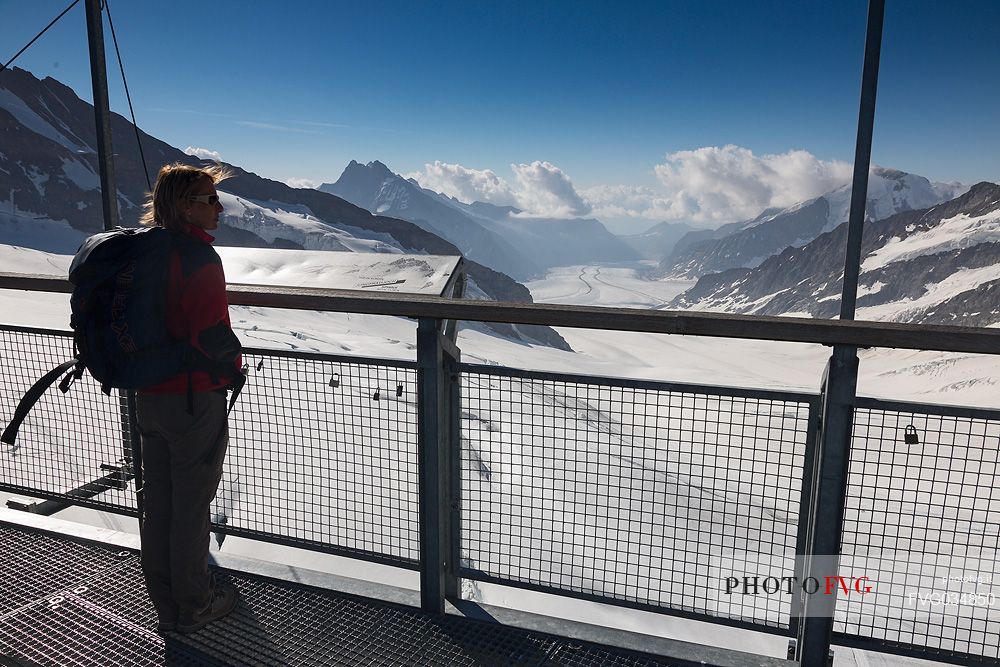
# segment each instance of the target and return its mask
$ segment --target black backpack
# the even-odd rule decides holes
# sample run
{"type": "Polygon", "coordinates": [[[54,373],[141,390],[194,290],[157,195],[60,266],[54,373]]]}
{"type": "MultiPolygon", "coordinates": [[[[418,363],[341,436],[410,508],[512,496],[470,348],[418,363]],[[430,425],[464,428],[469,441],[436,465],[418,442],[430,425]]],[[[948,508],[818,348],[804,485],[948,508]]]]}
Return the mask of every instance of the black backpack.
{"type": "Polygon", "coordinates": [[[63,393],[87,370],[99,382],[104,393],[109,395],[112,388],[134,390],[154,385],[184,372],[189,374],[189,407],[191,403],[191,372],[204,369],[214,377],[231,379],[232,396],[229,406],[230,411],[246,379],[231,363],[210,360],[187,341],[171,338],[167,324],[167,291],[171,250],[181,249],[182,272],[187,275],[206,263],[219,260],[213,249],[182,232],[172,232],[162,228],[136,229],[120,228],[90,236],[81,246],[70,265],[69,280],[74,286],[70,301],[75,357],[51,370],[36,382],[21,399],[12,419],[0,438],[5,443],[13,446],[21,423],[44,392],[59,376],[65,374],[58,386],[63,393]]]}

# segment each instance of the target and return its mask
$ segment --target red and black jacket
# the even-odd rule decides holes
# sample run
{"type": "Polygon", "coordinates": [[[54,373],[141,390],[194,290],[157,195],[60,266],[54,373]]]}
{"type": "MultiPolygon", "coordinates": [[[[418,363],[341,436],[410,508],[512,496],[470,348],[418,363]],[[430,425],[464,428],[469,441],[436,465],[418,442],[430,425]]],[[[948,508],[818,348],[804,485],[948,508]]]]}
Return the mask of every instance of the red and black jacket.
{"type": "MultiPolygon", "coordinates": [[[[211,362],[238,373],[242,364],[240,344],[231,327],[226,290],[226,281],[220,257],[211,245],[215,238],[200,228],[187,224],[184,231],[198,242],[177,244],[170,258],[167,289],[167,326],[172,338],[188,341],[193,348],[211,362]]],[[[142,393],[157,394],[178,394],[209,391],[224,388],[232,384],[232,375],[201,370],[183,372],[159,384],[142,389],[142,393]]]]}

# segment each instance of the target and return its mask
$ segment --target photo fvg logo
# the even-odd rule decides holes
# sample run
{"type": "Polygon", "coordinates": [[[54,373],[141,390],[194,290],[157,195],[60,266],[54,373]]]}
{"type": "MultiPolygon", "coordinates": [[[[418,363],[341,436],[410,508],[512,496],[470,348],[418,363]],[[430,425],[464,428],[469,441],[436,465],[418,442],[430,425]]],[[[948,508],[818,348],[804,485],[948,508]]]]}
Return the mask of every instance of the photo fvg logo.
{"type": "Polygon", "coordinates": [[[709,555],[707,578],[707,607],[710,611],[744,616],[753,614],[779,620],[797,612],[809,617],[830,617],[839,612],[867,617],[877,608],[890,608],[910,619],[946,614],[975,626],[986,612],[994,614],[1000,605],[1000,588],[996,584],[1000,571],[1000,552],[984,550],[974,556],[952,556],[944,563],[933,554],[872,549],[860,554],[795,556],[739,551],[729,551],[709,555]]]}
{"type": "Polygon", "coordinates": [[[792,576],[777,577],[773,576],[745,575],[741,577],[733,576],[725,578],[724,595],[773,595],[782,593],[791,595],[800,591],[810,595],[818,594],[827,595],[843,594],[848,596],[857,595],[863,596],[873,592],[873,583],[868,576],[857,576],[828,575],[821,578],[809,577],[802,579],[792,576]]]}
{"type": "Polygon", "coordinates": [[[779,618],[788,612],[788,606],[796,601],[802,602],[802,613],[808,616],[822,617],[833,614],[838,600],[852,604],[868,604],[885,593],[885,582],[879,577],[882,571],[867,560],[850,557],[841,562],[840,556],[814,555],[809,557],[799,554],[792,557],[750,552],[726,552],[712,556],[709,564],[710,602],[718,610],[733,613],[745,613],[745,609],[754,609],[756,613],[770,613],[779,618]]]}

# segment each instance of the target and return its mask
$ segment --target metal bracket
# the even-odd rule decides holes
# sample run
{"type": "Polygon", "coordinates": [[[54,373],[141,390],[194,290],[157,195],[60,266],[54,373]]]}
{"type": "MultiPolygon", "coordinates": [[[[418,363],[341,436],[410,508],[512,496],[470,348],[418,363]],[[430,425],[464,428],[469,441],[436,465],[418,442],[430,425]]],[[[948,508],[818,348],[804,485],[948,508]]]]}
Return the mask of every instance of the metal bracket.
{"type": "MultiPolygon", "coordinates": [[[[797,643],[797,639],[788,639],[787,654],[786,656],[788,660],[794,660],[796,651],[797,643]]],[[[834,651],[831,647],[828,654],[828,661],[827,663],[828,667],[833,667],[834,663],[834,651]]]]}

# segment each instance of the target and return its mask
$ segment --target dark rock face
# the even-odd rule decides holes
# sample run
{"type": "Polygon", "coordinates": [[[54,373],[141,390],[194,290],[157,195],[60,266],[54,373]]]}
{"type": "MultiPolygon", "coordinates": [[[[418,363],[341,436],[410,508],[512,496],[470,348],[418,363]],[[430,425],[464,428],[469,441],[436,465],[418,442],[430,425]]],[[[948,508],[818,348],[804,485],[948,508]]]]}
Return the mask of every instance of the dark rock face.
{"type": "MultiPolygon", "coordinates": [[[[752,268],[789,247],[800,247],[847,220],[851,195],[850,186],[844,186],[827,194],[785,209],[768,209],[752,220],[724,225],[715,230],[692,232],[677,243],[671,255],[662,260],[655,274],[660,277],[696,278],[711,273],[736,268],[752,268]]],[[[868,198],[866,205],[866,222],[881,220],[898,213],[924,208],[955,197],[966,190],[960,183],[932,183],[923,177],[893,169],[873,167],[870,172],[868,198]]]]}
{"type": "Polygon", "coordinates": [[[743,266],[756,266],[768,257],[790,246],[800,246],[817,236],[826,224],[830,205],[825,198],[819,198],[799,209],[780,215],[766,222],[751,226],[719,239],[706,240],[692,245],[674,265],[674,270],[687,277],[743,266]]]}
{"type": "Polygon", "coordinates": [[[689,278],[737,267],[752,267],[788,247],[797,247],[803,245],[817,236],[827,224],[830,208],[828,200],[820,197],[796,209],[777,214],[766,212],[759,218],[749,222],[723,226],[709,237],[687,239],[660,267],[661,273],[678,277],[689,278]]]}
{"type": "MultiPolygon", "coordinates": [[[[752,269],[732,269],[703,277],[691,288],[672,302],[671,307],[704,307],[739,313],[770,315],[805,313],[818,318],[830,318],[839,315],[847,231],[847,225],[843,224],[800,248],[789,248],[752,269]]],[[[928,294],[929,289],[961,271],[1000,266],[1000,236],[969,241],[947,250],[904,258],[865,270],[864,259],[891,243],[898,243],[916,234],[932,234],[947,220],[963,215],[974,218],[1000,211],[1000,185],[985,182],[976,185],[960,197],[927,209],[907,211],[867,225],[862,240],[862,271],[859,281],[858,309],[900,302],[914,302],[928,294]]],[[[942,301],[908,307],[906,303],[900,304],[894,319],[915,323],[987,326],[1000,322],[1000,280],[990,280],[969,288],[942,301]]]]}
{"type": "MultiPolygon", "coordinates": [[[[40,81],[24,69],[14,68],[0,72],[0,221],[7,217],[28,225],[35,219],[62,220],[83,234],[93,234],[104,228],[100,189],[94,109],[68,87],[50,77],[40,81]]],[[[221,189],[246,199],[278,202],[305,207],[327,225],[348,226],[390,236],[402,248],[410,252],[444,255],[461,255],[455,245],[407,221],[373,214],[336,196],[316,190],[295,189],[228,164],[234,175],[221,189]]],[[[112,143],[115,153],[115,172],[121,226],[137,226],[148,190],[132,124],[119,114],[112,114],[112,143]]],[[[491,270],[473,261],[466,261],[468,271],[490,298],[531,302],[528,290],[505,274],[491,270]]],[[[149,177],[152,181],[162,165],[178,162],[199,166],[201,161],[139,130],[139,135],[149,169],[149,177]]],[[[223,225],[216,234],[219,245],[302,249],[302,244],[280,236],[269,242],[249,230],[223,225]]],[[[569,346],[554,330],[544,328],[534,339],[566,350],[569,346]]],[[[57,250],[47,246],[38,250],[57,250]]]]}

